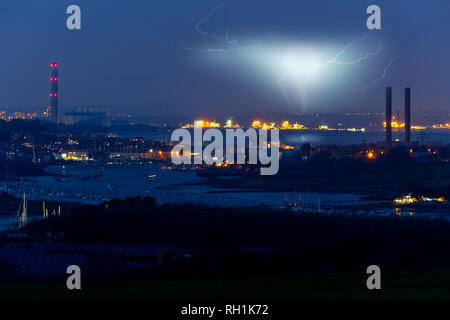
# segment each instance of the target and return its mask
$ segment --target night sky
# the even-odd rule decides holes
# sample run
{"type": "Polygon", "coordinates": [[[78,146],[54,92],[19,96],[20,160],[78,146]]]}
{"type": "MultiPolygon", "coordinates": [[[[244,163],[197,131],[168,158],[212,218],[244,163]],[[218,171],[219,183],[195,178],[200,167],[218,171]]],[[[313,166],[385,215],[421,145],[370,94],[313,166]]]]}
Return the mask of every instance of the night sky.
{"type": "Polygon", "coordinates": [[[231,0],[213,13],[211,17],[199,26],[203,33],[195,29],[195,25],[207,17],[210,10],[223,2],[210,0],[130,0],[126,1],[110,0],[1,0],[0,8],[0,108],[12,111],[41,111],[48,104],[49,74],[48,65],[53,60],[61,64],[60,104],[64,110],[80,105],[108,105],[114,112],[125,111],[147,116],[201,116],[218,117],[241,114],[287,114],[293,112],[317,112],[322,113],[383,111],[385,85],[394,86],[394,107],[403,103],[402,93],[404,85],[413,87],[413,107],[415,111],[450,111],[450,0],[411,1],[319,0],[310,1],[288,0],[231,0]],[[379,52],[355,65],[333,64],[321,67],[313,79],[300,84],[288,79],[285,83],[286,98],[278,83],[284,72],[279,62],[286,52],[304,50],[324,64],[355,39],[360,39],[338,58],[343,61],[354,61],[371,52],[379,52]],[[66,27],[66,7],[72,4],[80,5],[82,12],[82,31],[69,31],[66,27]],[[366,27],[366,8],[372,4],[380,5],[382,12],[382,31],[369,31],[366,27]],[[379,79],[390,62],[385,78],[379,79]]]}

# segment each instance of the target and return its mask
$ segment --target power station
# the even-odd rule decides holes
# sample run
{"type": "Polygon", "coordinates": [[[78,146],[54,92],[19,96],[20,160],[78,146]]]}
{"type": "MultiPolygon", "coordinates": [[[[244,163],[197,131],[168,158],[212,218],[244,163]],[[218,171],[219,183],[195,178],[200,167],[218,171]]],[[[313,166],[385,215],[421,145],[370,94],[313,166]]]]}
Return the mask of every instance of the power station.
{"type": "MultiPolygon", "coordinates": [[[[386,118],[386,147],[388,150],[392,148],[392,87],[386,87],[386,110],[385,114],[386,118]]],[[[411,88],[407,87],[409,88],[405,88],[405,97],[404,95],[405,103],[405,144],[410,144],[411,140],[411,88]]]]}
{"type": "Polygon", "coordinates": [[[411,142],[411,88],[405,88],[405,143],[408,144],[411,142]]]}
{"type": "Polygon", "coordinates": [[[50,104],[48,108],[48,112],[47,114],[50,119],[57,124],[58,120],[58,68],[59,66],[57,62],[54,62],[50,64],[50,67],[50,104]]]}
{"type": "Polygon", "coordinates": [[[386,119],[386,147],[389,151],[392,147],[392,87],[387,87],[386,90],[386,115],[385,113],[386,119]]]}

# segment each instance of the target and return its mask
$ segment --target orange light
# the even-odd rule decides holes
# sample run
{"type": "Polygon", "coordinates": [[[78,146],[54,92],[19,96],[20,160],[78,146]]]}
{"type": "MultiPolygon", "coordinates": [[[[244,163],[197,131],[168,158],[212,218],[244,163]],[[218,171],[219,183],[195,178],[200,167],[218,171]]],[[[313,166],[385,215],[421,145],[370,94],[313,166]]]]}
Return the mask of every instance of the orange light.
{"type": "Polygon", "coordinates": [[[254,120],[252,123],[252,127],[255,128],[260,128],[261,126],[261,121],[258,120],[254,120]]]}

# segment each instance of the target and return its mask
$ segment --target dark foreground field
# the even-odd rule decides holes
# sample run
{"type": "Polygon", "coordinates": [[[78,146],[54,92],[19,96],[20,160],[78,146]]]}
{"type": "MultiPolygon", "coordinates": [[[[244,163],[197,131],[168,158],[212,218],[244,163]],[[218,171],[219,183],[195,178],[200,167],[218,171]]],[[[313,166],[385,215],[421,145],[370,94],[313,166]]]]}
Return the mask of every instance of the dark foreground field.
{"type": "Polygon", "coordinates": [[[188,301],[237,301],[318,300],[405,300],[450,300],[450,270],[440,270],[428,271],[424,270],[387,272],[382,272],[382,289],[369,291],[366,287],[366,275],[363,269],[360,273],[310,274],[292,277],[262,277],[195,279],[163,280],[116,283],[82,283],[82,289],[70,291],[66,288],[65,283],[43,283],[13,284],[3,285],[0,294],[0,300],[10,300],[23,299],[32,300],[65,299],[124,300],[188,301]]]}
{"type": "Polygon", "coordinates": [[[311,214],[269,209],[243,209],[235,210],[184,205],[157,206],[152,198],[135,198],[122,201],[113,201],[97,206],[84,206],[72,209],[67,215],[29,224],[23,230],[29,237],[24,240],[3,240],[0,244],[0,278],[1,282],[0,299],[134,299],[189,301],[214,300],[267,300],[332,299],[450,299],[450,223],[446,220],[409,217],[367,217],[356,215],[337,215],[311,214]],[[79,265],[82,271],[82,290],[69,291],[66,287],[66,267],[73,264],[79,265]],[[366,267],[377,264],[381,269],[381,290],[369,291],[366,286],[366,267]],[[50,240],[49,235],[58,236],[50,240]]]}

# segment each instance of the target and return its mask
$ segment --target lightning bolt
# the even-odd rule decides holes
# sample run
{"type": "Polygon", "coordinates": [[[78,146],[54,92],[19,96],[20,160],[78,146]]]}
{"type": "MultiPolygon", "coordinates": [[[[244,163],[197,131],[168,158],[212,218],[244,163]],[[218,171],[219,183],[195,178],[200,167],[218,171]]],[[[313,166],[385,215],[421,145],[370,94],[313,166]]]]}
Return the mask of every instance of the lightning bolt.
{"type": "MultiPolygon", "coordinates": [[[[332,59],[324,63],[320,64],[320,66],[327,66],[331,64],[353,64],[357,63],[357,61],[361,61],[364,60],[364,57],[352,62],[345,62],[338,59],[350,48],[358,42],[363,40],[367,38],[368,36],[369,35],[365,35],[361,37],[354,40],[341,49],[332,59]]],[[[366,59],[371,55],[366,55],[366,59]]]]}
{"type": "Polygon", "coordinates": [[[229,25],[227,25],[225,31],[225,38],[226,42],[230,44],[234,44],[237,43],[237,40],[230,40],[228,34],[229,25]]]}
{"type": "Polygon", "coordinates": [[[210,10],[207,16],[202,19],[196,23],[194,27],[197,32],[203,35],[213,39],[221,42],[229,47],[226,48],[207,48],[207,49],[191,47],[175,47],[175,49],[191,51],[210,53],[223,53],[228,52],[239,51],[252,48],[254,46],[242,45],[238,47],[236,45],[239,43],[243,44],[251,42],[249,41],[239,41],[235,39],[230,39],[229,34],[229,24],[225,28],[225,35],[219,35],[205,30],[201,26],[208,22],[213,16],[216,11],[224,7],[228,4],[230,0],[226,0],[210,10]]]}
{"type": "Polygon", "coordinates": [[[229,48],[224,49],[216,48],[211,48],[205,49],[193,47],[172,47],[175,49],[189,51],[203,52],[210,53],[222,53],[236,51],[241,51],[246,49],[253,48],[250,46],[241,46],[243,47],[229,48]]]}
{"type": "Polygon", "coordinates": [[[371,52],[370,52],[359,58],[355,60],[351,61],[341,61],[336,58],[336,57],[329,61],[319,65],[322,66],[326,66],[331,64],[342,65],[353,65],[358,64],[364,61],[369,59],[370,57],[378,54],[383,50],[383,46],[381,45],[379,45],[377,49],[375,51],[371,52]]]}
{"type": "MultiPolygon", "coordinates": [[[[202,19],[195,24],[195,29],[198,33],[223,43],[228,47],[224,48],[209,48],[205,49],[192,47],[181,47],[175,48],[182,50],[211,53],[223,53],[248,49],[255,47],[253,46],[235,46],[240,42],[229,38],[229,25],[226,26],[224,35],[219,35],[205,30],[201,27],[210,20],[216,11],[226,6],[230,0],[225,0],[225,1],[216,6],[209,11],[207,16],[202,19]]],[[[347,61],[341,58],[347,51],[357,43],[368,38],[368,34],[367,34],[352,41],[345,46],[331,59],[317,65],[320,67],[326,67],[332,65],[355,65],[364,66],[362,63],[372,57],[377,55],[383,51],[383,46],[379,45],[375,50],[367,53],[351,61],[347,61]]],[[[281,90],[282,94],[293,113],[295,113],[294,108],[288,93],[286,82],[290,77],[290,73],[285,73],[277,82],[277,83],[281,90]]],[[[373,83],[362,88],[364,90],[375,86],[387,76],[389,70],[397,57],[395,57],[389,61],[383,70],[383,72],[373,83]]]]}
{"type": "MultiPolygon", "coordinates": [[[[221,37],[215,34],[206,31],[200,28],[201,25],[209,21],[212,17],[215,12],[216,11],[221,8],[227,5],[229,1],[230,0],[226,0],[209,11],[208,15],[197,23],[195,25],[195,30],[200,33],[209,37],[213,38],[222,42],[226,42],[231,43],[233,42],[229,42],[227,34],[225,37],[221,37]]],[[[226,30],[226,34],[228,33],[226,30]]]]}
{"type": "Polygon", "coordinates": [[[387,64],[383,70],[383,73],[376,79],[375,79],[373,83],[362,88],[362,90],[367,90],[365,89],[371,88],[375,86],[388,75],[388,71],[392,66],[393,62],[399,57],[395,57],[390,60],[389,60],[387,64]]]}
{"type": "Polygon", "coordinates": [[[291,110],[294,115],[295,113],[295,111],[291,102],[289,96],[286,91],[286,84],[285,86],[284,81],[288,76],[288,74],[285,74],[283,77],[278,80],[278,84],[285,99],[291,110]]]}
{"type": "MultiPolygon", "coordinates": [[[[351,61],[347,61],[341,60],[341,56],[345,54],[345,52],[358,42],[368,38],[368,34],[354,40],[341,49],[333,58],[329,60],[317,65],[321,67],[326,67],[330,65],[356,65],[365,66],[361,64],[361,63],[367,60],[371,57],[376,55],[382,52],[384,46],[379,45],[375,51],[369,52],[362,56],[356,59],[351,61]]],[[[392,66],[394,62],[398,57],[395,57],[390,59],[383,70],[382,74],[377,78],[370,84],[365,86],[360,90],[365,90],[375,86],[387,76],[389,70],[392,66]]],[[[293,106],[286,91],[286,86],[284,83],[289,77],[289,73],[286,73],[278,80],[278,84],[287,103],[293,112],[294,112],[293,106]]],[[[368,68],[369,71],[373,72],[374,71],[368,68]]]]}

